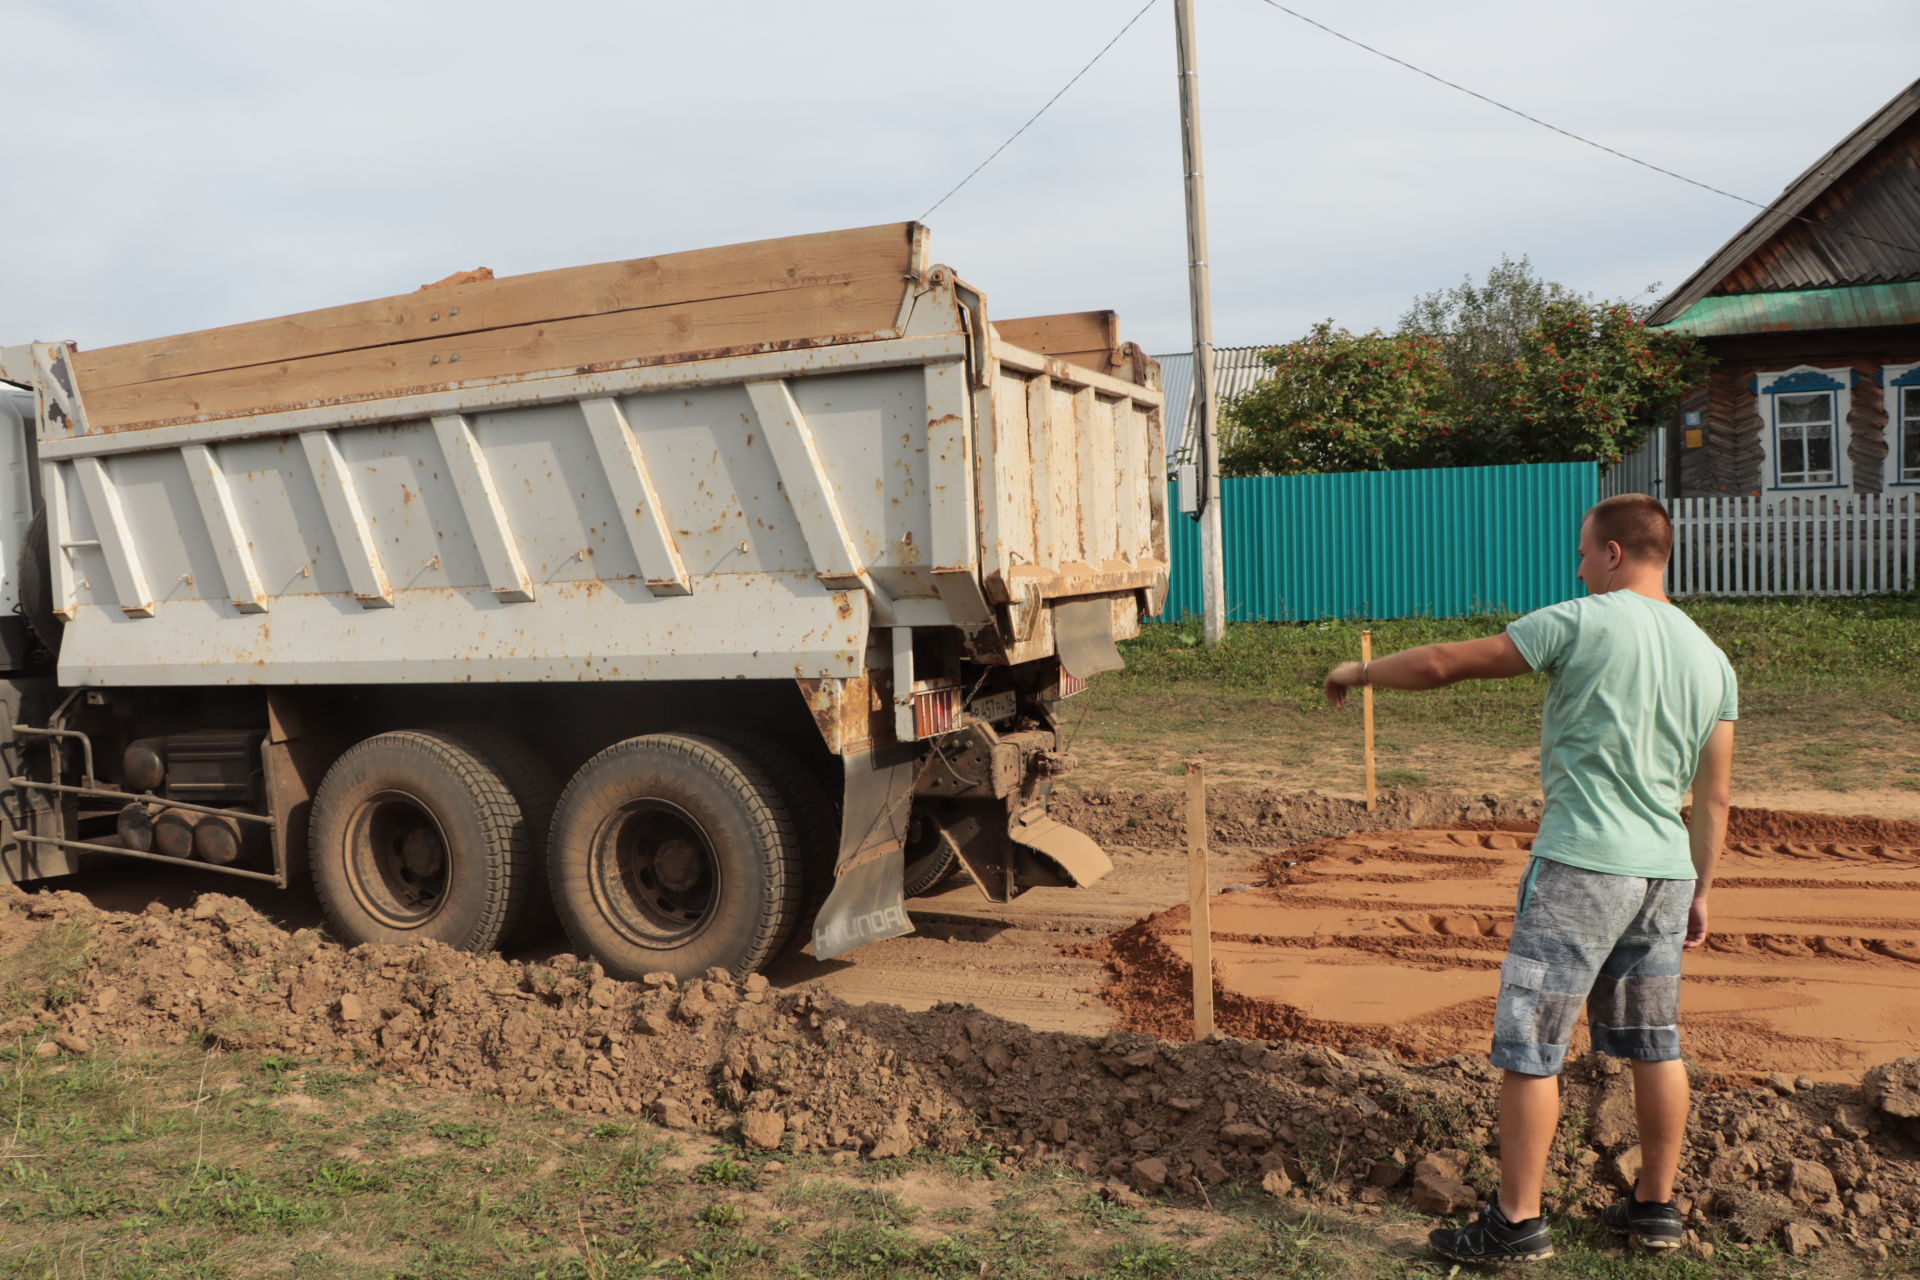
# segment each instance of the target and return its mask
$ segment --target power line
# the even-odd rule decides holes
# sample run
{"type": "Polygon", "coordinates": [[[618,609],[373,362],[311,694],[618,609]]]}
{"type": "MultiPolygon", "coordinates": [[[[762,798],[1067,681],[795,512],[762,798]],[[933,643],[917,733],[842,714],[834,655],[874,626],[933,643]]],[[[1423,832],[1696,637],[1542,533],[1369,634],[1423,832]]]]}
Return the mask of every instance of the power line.
{"type": "MultiPolygon", "coordinates": [[[[1774,211],[1777,206],[1759,202],[1662,167],[1565,129],[1450,80],[1332,28],[1275,0],[1261,0],[1265,4],[1340,40],[1452,89],[1560,135],[1652,171],[1715,194],[1764,211],[1774,211]]],[[[1920,253],[1920,248],[1838,228],[1798,214],[1787,214],[1791,220],[1805,223],[1831,234],[1850,237],[1905,252],[1920,253]]]]}
{"type": "Polygon", "coordinates": [[[1037,111],[996,149],[921,215],[918,220],[923,221],[968,183],[1031,126],[1088,72],[1153,6],[1158,0],[1147,0],[1146,4],[1100,49],[1098,53],[1037,111]]]}

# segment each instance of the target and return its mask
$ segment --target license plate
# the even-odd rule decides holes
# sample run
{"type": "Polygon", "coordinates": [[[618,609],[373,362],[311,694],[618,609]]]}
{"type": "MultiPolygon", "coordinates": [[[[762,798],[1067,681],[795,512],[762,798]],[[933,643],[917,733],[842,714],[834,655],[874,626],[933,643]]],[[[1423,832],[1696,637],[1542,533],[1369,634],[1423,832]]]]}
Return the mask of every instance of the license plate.
{"type": "Polygon", "coordinates": [[[1013,717],[1017,709],[1017,699],[1014,691],[1004,691],[975,697],[968,710],[977,718],[993,724],[1013,717]]]}

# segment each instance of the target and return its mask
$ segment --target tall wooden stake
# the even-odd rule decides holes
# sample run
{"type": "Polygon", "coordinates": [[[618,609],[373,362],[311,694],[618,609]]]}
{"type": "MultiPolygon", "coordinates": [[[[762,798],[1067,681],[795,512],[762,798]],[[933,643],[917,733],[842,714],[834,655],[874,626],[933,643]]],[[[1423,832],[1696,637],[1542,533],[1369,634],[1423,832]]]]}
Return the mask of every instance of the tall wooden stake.
{"type": "MultiPolygon", "coordinates": [[[[1376,771],[1373,688],[1369,681],[1362,689],[1366,807],[1370,812],[1376,808],[1376,771]]],[[[1372,651],[1370,630],[1362,630],[1361,635],[1361,654],[1363,664],[1370,662],[1372,651]]]]}
{"type": "Polygon", "coordinates": [[[1210,889],[1207,856],[1208,848],[1205,785],[1202,765],[1195,760],[1186,764],[1187,794],[1187,828],[1190,865],[1190,927],[1191,931],[1194,1017],[1194,1039],[1203,1040],[1214,1031],[1210,919],[1210,889]]]}
{"type": "Polygon", "coordinates": [[[1204,640],[1210,647],[1223,641],[1226,615],[1223,534],[1217,434],[1217,403],[1211,319],[1204,183],[1197,84],[1197,58],[1192,0],[1175,0],[1177,58],[1182,128],[1194,374],[1191,425],[1197,428],[1200,446],[1197,460],[1201,486],[1200,537],[1204,640]]]}

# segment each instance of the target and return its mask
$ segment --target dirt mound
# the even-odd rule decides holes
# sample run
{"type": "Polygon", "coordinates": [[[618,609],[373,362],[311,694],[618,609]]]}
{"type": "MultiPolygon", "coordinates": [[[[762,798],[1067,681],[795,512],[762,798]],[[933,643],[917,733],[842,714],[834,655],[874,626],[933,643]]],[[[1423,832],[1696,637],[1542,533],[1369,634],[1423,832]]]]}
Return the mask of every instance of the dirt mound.
{"type": "Polygon", "coordinates": [[[1735,806],[1730,809],[1727,839],[1731,841],[1833,841],[1860,844],[1883,843],[1920,848],[1920,822],[1868,817],[1841,816],[1786,810],[1749,809],[1735,806]]]}
{"type": "MultiPolygon", "coordinates": [[[[1488,1187],[1495,1073],[1479,1058],[1404,1065],[1379,1052],[1247,1041],[1171,1044],[1131,1031],[1100,1038],[1037,1032],[952,1003],[923,1013],[771,991],[760,978],[620,983],[570,956],[530,965],[430,946],[341,948],[312,931],[284,932],[237,899],[207,894],[187,911],[102,912],[71,892],[30,895],[0,885],[0,965],[39,937],[84,935],[89,961],[42,1004],[0,1027],[44,1056],[195,1042],[359,1062],[411,1081],[606,1114],[646,1115],[667,1126],[736,1133],[751,1146],[867,1159],[995,1145],[1015,1164],[1056,1158],[1148,1191],[1246,1181],[1281,1196],[1307,1191],[1366,1213],[1411,1192],[1415,1204],[1439,1208],[1459,1177],[1488,1187]]],[[[1702,1100],[1688,1185],[1723,1188],[1686,1205],[1696,1226],[1717,1220],[1754,1239],[1794,1222],[1864,1243],[1908,1234],[1919,1211],[1920,1059],[1882,1070],[1869,1095],[1850,1085],[1732,1091],[1702,1100]]],[[[1557,1146],[1555,1175],[1569,1204],[1593,1204],[1612,1195],[1627,1140],[1624,1079],[1610,1063],[1591,1059],[1570,1073],[1570,1106],[1593,1118],[1583,1143],[1557,1146]]]]}
{"type": "MultiPolygon", "coordinates": [[[[1292,793],[1219,785],[1208,789],[1209,836],[1213,848],[1282,847],[1350,832],[1422,826],[1520,823],[1525,830],[1539,818],[1542,802],[1460,792],[1388,789],[1378,794],[1376,810],[1368,811],[1363,802],[1312,792],[1292,793]]],[[[1059,790],[1050,801],[1049,814],[1083,831],[1103,845],[1182,848],[1186,838],[1186,795],[1180,788],[1145,791],[1125,789],[1059,790]]]]}

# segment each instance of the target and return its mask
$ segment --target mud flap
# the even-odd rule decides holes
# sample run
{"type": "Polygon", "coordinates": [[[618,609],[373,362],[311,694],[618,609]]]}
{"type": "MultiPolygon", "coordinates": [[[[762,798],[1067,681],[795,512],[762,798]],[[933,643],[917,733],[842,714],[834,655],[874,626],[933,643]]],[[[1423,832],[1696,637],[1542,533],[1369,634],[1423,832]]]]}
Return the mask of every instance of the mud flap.
{"type": "Polygon", "coordinates": [[[841,841],[835,868],[835,883],[814,921],[812,942],[815,959],[827,960],[866,944],[914,932],[903,902],[904,841],[909,822],[913,773],[913,749],[896,745],[848,753],[842,757],[845,779],[841,841]]]}
{"type": "Polygon", "coordinates": [[[1099,880],[1112,870],[1112,861],[1092,838],[1074,828],[1049,817],[1042,816],[1027,823],[1014,818],[1009,825],[1009,834],[1014,841],[1037,852],[1057,866],[1074,886],[1084,886],[1099,880]]]}
{"type": "Polygon", "coordinates": [[[1061,663],[1068,673],[1084,681],[1101,672],[1123,668],[1124,662],[1116,647],[1112,632],[1112,606],[1107,599],[1057,601],[1053,606],[1056,650],[1061,663]]]}

